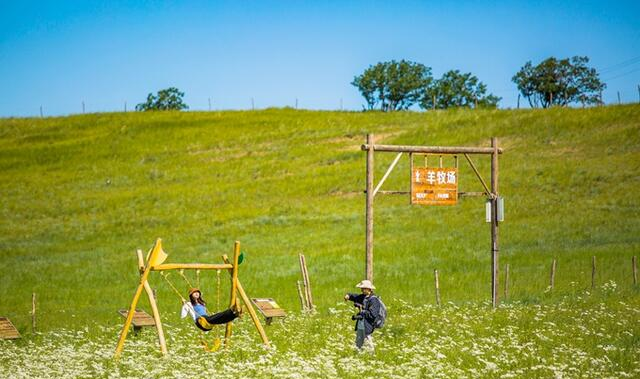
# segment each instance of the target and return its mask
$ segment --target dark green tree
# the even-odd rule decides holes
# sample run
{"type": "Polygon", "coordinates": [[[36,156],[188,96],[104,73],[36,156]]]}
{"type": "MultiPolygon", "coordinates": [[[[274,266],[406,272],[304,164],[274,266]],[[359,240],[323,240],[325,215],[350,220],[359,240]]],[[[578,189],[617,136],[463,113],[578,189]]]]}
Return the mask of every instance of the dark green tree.
{"type": "Polygon", "coordinates": [[[141,111],[151,111],[174,110],[185,110],[189,107],[183,102],[184,92],[180,92],[176,87],[171,87],[169,88],[158,91],[156,95],[149,93],[146,102],[136,105],[136,110],[141,111]]]}
{"type": "Polygon", "coordinates": [[[501,98],[487,93],[487,88],[485,84],[480,82],[478,78],[470,73],[462,73],[458,70],[450,70],[444,74],[441,78],[435,81],[432,86],[425,88],[419,105],[424,109],[446,109],[452,107],[474,107],[495,108],[501,98]]]}
{"type": "Polygon", "coordinates": [[[578,103],[585,105],[601,103],[600,93],[607,85],[601,82],[596,70],[587,66],[589,61],[588,57],[573,56],[575,57],[558,60],[552,56],[535,66],[529,61],[513,76],[512,81],[517,84],[519,92],[528,100],[531,107],[538,107],[547,108],[551,106],[567,106],[572,103],[578,103]]]}
{"type": "Polygon", "coordinates": [[[383,111],[394,111],[407,109],[419,100],[424,88],[429,86],[432,82],[431,69],[421,64],[404,60],[398,61],[393,60],[388,62],[381,62],[366,69],[363,74],[356,76],[351,84],[358,88],[367,103],[367,108],[371,110],[377,107],[383,111]]]}

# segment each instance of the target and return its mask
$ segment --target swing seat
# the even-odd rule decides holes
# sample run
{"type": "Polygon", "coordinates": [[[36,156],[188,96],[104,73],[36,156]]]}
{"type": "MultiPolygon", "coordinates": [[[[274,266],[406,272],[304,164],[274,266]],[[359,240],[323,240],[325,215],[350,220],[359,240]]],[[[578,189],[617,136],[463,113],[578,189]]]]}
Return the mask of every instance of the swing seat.
{"type": "Polygon", "coordinates": [[[203,340],[201,342],[205,351],[208,352],[213,352],[218,351],[221,345],[221,339],[219,338],[215,338],[212,346],[209,346],[207,342],[203,340]]]}
{"type": "Polygon", "coordinates": [[[195,324],[200,329],[204,331],[209,331],[213,329],[214,325],[225,324],[232,321],[237,318],[239,314],[230,308],[224,311],[208,316],[204,316],[198,317],[195,324]]]}

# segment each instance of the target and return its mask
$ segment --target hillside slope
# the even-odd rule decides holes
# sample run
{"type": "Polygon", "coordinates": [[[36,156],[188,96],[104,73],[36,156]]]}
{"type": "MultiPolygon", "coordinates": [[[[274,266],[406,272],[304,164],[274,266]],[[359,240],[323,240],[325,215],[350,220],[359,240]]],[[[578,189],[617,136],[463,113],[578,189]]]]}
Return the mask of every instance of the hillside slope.
{"type": "MultiPolygon", "coordinates": [[[[273,109],[252,112],[114,113],[39,119],[0,119],[0,298],[0,314],[27,318],[32,291],[39,294],[39,309],[47,327],[86,323],[87,318],[110,323],[118,322],[115,310],[128,304],[137,280],[135,248],[147,249],[160,236],[172,262],[218,261],[220,254],[231,252],[233,240],[240,240],[247,256],[239,275],[251,296],[273,296],[286,308],[297,309],[298,252],[306,254],[316,302],[323,308],[334,303],[361,278],[364,270],[364,194],[365,154],[359,150],[368,131],[387,144],[485,146],[494,135],[506,152],[500,157],[500,191],[506,200],[506,221],[500,226],[501,265],[510,264],[510,298],[538,302],[554,297],[545,293],[551,259],[558,258],[557,293],[565,293],[590,286],[591,256],[598,257],[598,282],[614,281],[622,287],[630,287],[630,256],[640,254],[640,105],[580,109],[408,112],[395,114],[302,111],[273,109]],[[73,310],[77,316],[73,321],[64,316],[73,310]]],[[[412,207],[405,196],[375,198],[375,280],[381,295],[393,303],[399,299],[414,303],[433,303],[432,271],[439,269],[443,301],[477,301],[488,300],[490,271],[489,226],[484,221],[484,199],[467,197],[454,207],[412,207]]],[[[383,189],[408,189],[408,160],[403,158],[383,189]]],[[[482,190],[470,168],[460,160],[460,191],[482,190]]],[[[158,276],[153,279],[161,304],[175,308],[175,297],[158,276]]],[[[202,274],[205,297],[214,302],[215,274],[202,274]]],[[[381,177],[394,155],[376,154],[376,179],[381,177]]],[[[485,179],[489,177],[489,159],[474,158],[485,179]]]]}

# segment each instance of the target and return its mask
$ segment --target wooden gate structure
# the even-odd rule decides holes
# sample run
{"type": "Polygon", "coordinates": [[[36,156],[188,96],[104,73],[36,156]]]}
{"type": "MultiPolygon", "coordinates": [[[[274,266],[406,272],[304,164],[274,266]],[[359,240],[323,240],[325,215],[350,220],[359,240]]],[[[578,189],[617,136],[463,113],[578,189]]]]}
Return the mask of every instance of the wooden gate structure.
{"type": "Polygon", "coordinates": [[[491,147],[460,147],[438,146],[412,146],[375,144],[373,134],[367,134],[366,143],[361,146],[361,150],[366,152],[366,245],[365,278],[373,281],[373,205],[376,194],[405,195],[411,195],[411,191],[384,191],[380,190],[383,184],[393,170],[403,154],[408,153],[411,173],[413,173],[413,155],[454,155],[457,169],[457,155],[463,155],[484,188],[484,192],[458,192],[457,197],[470,196],[486,196],[491,208],[490,222],[491,226],[491,267],[492,273],[491,282],[492,304],[495,308],[498,304],[498,260],[499,256],[498,239],[499,220],[498,215],[498,156],[503,153],[503,149],[499,148],[497,138],[491,137],[491,147]],[[374,187],[374,152],[392,152],[397,154],[378,184],[374,187]],[[476,154],[491,156],[491,176],[490,189],[482,177],[470,156],[476,154]]]}
{"type": "MultiPolygon", "coordinates": [[[[237,295],[239,294],[265,346],[269,347],[269,341],[250,300],[239,281],[238,276],[238,271],[240,251],[240,242],[235,241],[233,258],[231,262],[226,254],[222,255],[223,264],[181,263],[163,263],[168,256],[162,248],[161,239],[157,239],[156,243],[149,252],[145,263],[140,250],[137,251],[140,280],[129,309],[116,348],[114,357],[118,358],[121,353],[136,311],[137,304],[144,289],[148,297],[152,310],[153,317],[158,335],[160,348],[163,355],[168,354],[160,316],[153,292],[148,281],[149,274],[153,271],[180,270],[225,270],[229,271],[231,278],[230,306],[237,306],[237,295]]],[[[226,324],[225,339],[225,345],[229,342],[232,332],[232,321],[226,324]]]]}

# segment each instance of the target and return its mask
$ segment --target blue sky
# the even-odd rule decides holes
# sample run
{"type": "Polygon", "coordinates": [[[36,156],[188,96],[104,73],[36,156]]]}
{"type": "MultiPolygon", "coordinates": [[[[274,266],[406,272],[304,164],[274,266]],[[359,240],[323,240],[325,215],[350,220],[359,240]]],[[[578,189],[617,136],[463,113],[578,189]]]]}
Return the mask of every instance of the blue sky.
{"type": "Polygon", "coordinates": [[[42,105],[45,115],[61,115],[81,112],[83,100],[87,112],[118,111],[144,101],[147,94],[174,85],[186,93],[185,100],[192,110],[207,110],[210,97],[213,109],[251,109],[252,97],[256,107],[294,106],[297,97],[299,107],[311,109],[338,109],[342,100],[344,109],[360,110],[364,102],[351,81],[371,64],[392,59],[407,59],[431,66],[435,77],[452,68],[472,72],[488,85],[489,91],[501,97],[500,107],[516,107],[517,91],[510,78],[528,59],[536,63],[550,56],[563,57],[586,54],[608,85],[603,97],[607,103],[616,102],[618,90],[623,102],[638,101],[640,78],[640,2],[537,1],[507,2],[483,1],[420,2],[334,1],[246,1],[224,2],[188,1],[165,2],[155,1],[44,1],[38,2],[0,0],[0,117],[37,115],[42,105]]]}

